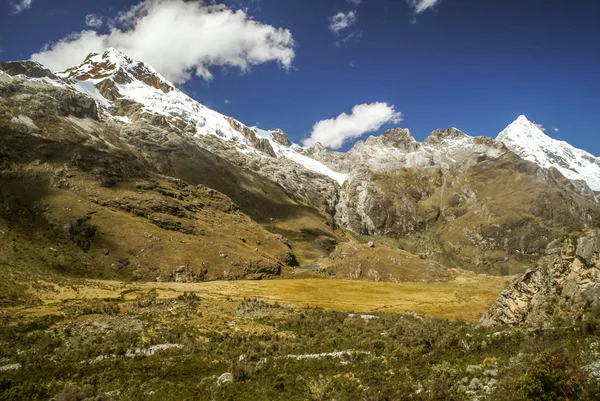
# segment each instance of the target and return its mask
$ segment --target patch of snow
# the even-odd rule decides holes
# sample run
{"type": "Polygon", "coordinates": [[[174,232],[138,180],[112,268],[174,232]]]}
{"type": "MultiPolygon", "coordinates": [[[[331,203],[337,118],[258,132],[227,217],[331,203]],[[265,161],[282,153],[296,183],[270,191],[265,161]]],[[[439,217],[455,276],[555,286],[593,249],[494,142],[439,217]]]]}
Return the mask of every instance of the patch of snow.
{"type": "Polygon", "coordinates": [[[52,79],[48,77],[42,77],[40,78],[27,78],[28,81],[40,83],[47,84],[57,87],[62,87],[62,88],[66,87],[66,85],[62,83],[52,79]]]}
{"type": "Polygon", "coordinates": [[[289,148],[278,144],[273,141],[270,142],[272,146],[277,148],[276,153],[293,161],[307,169],[322,175],[328,176],[342,186],[348,178],[347,174],[338,173],[321,163],[311,158],[300,153],[298,149],[300,147],[296,145],[289,148]],[[276,146],[273,146],[274,142],[276,146]]]}
{"type": "Polygon", "coordinates": [[[14,78],[10,75],[4,72],[5,71],[0,71],[0,82],[10,82],[14,80],[14,78]]]}
{"type": "Polygon", "coordinates": [[[99,106],[105,108],[110,108],[111,104],[98,90],[94,85],[94,83],[90,81],[76,81],[72,84],[75,89],[81,92],[86,94],[96,101],[99,106]]]}
{"type": "Polygon", "coordinates": [[[112,118],[116,120],[125,124],[131,124],[131,120],[129,117],[125,116],[112,116],[112,118]]]}

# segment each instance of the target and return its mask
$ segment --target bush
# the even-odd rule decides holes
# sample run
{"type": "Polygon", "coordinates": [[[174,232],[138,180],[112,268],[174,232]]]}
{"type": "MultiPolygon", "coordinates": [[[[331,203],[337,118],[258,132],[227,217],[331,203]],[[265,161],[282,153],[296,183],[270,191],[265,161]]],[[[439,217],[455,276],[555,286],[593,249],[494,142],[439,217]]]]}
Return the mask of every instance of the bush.
{"type": "Polygon", "coordinates": [[[518,393],[523,399],[534,401],[575,400],[580,399],[587,378],[581,370],[578,358],[573,358],[573,355],[567,355],[563,353],[558,353],[552,354],[544,353],[536,360],[532,364],[526,371],[524,375],[518,382],[517,387],[518,393]]]}

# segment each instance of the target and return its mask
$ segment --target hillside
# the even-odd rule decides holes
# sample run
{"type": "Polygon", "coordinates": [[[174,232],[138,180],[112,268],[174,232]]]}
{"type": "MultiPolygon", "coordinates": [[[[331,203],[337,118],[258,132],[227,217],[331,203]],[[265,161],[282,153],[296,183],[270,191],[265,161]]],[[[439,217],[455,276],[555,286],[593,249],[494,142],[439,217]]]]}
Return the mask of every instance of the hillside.
{"type": "MultiPolygon", "coordinates": [[[[469,136],[457,129],[436,130],[420,144],[404,129],[394,129],[356,143],[348,153],[329,152],[318,144],[308,150],[292,143],[281,130],[265,131],[210,110],[181,92],[150,66],[111,48],[104,54],[90,54],[83,63],[56,74],[31,61],[0,64],[0,116],[2,165],[4,225],[18,248],[43,255],[32,265],[94,277],[146,280],[185,280],[275,277],[297,265],[322,267],[297,273],[338,275],[373,280],[445,280],[453,276],[448,267],[502,275],[522,272],[540,258],[548,244],[577,230],[594,224],[600,214],[592,174],[573,177],[511,148],[512,139],[534,132],[540,147],[556,146],[522,116],[496,139],[469,136]],[[389,238],[351,262],[345,249],[358,249],[381,237],[389,238]],[[23,236],[35,226],[39,242],[25,241],[23,236]],[[87,234],[83,250],[71,230],[87,234]],[[375,265],[360,264],[367,254],[374,254],[375,265]]],[[[6,259],[8,267],[20,260],[8,246],[6,259]]]]}

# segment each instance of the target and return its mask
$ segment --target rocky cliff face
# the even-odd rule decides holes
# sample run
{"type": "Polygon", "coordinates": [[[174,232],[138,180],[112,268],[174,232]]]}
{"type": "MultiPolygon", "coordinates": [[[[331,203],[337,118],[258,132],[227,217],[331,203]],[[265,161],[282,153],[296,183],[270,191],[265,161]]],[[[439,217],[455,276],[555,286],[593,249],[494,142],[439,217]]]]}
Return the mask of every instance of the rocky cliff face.
{"type": "Polygon", "coordinates": [[[596,219],[599,209],[593,197],[582,195],[575,186],[555,175],[553,171],[524,160],[508,149],[501,142],[482,137],[471,137],[455,128],[444,130],[436,130],[420,144],[405,130],[391,130],[379,136],[360,141],[347,153],[330,152],[318,147],[310,148],[308,154],[334,169],[348,174],[336,210],[336,219],[339,224],[363,235],[382,235],[400,238],[406,248],[414,253],[427,251],[430,257],[443,264],[494,274],[520,272],[541,256],[549,243],[574,228],[589,225],[596,219]]]}
{"type": "Polygon", "coordinates": [[[542,259],[537,268],[528,271],[523,275],[514,280],[507,290],[501,293],[498,299],[481,318],[480,324],[484,326],[492,326],[504,324],[517,325],[551,326],[558,320],[581,320],[587,312],[600,307],[600,230],[594,230],[582,235],[577,241],[567,240],[562,247],[549,250],[550,255],[542,259]]]}

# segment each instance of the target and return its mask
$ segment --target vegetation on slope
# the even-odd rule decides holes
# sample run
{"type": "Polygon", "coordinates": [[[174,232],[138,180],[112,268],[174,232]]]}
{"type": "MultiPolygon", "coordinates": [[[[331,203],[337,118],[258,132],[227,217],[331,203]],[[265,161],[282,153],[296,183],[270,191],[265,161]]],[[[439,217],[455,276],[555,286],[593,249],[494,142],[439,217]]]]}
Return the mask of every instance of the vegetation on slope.
{"type": "Polygon", "coordinates": [[[364,315],[310,308],[297,308],[250,298],[238,299],[187,292],[166,297],[151,289],[131,292],[123,291],[119,298],[67,299],[44,313],[5,309],[0,314],[0,400],[40,399],[77,400],[402,400],[593,400],[600,396],[598,373],[600,321],[590,316],[578,327],[541,330],[516,328],[499,331],[478,328],[463,322],[428,318],[415,314],[380,313],[364,315]]]}

